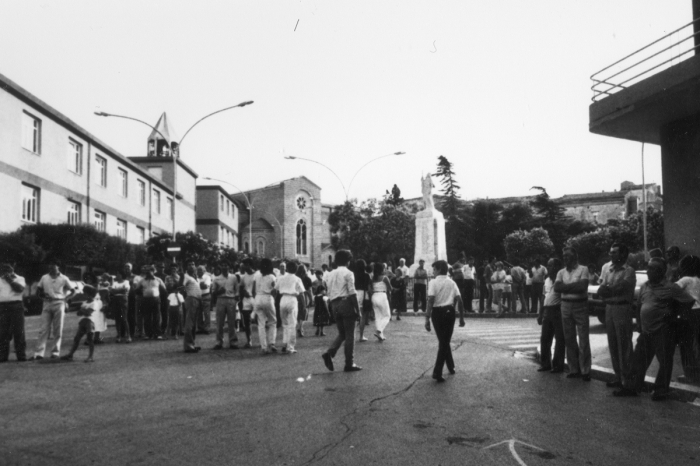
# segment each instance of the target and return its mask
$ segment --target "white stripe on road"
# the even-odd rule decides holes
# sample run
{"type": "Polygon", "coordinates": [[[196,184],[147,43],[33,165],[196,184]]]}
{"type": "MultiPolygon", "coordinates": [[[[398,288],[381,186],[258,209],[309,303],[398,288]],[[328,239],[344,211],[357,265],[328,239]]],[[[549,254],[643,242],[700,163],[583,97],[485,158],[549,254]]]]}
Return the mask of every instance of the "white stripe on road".
{"type": "Polygon", "coordinates": [[[507,340],[495,341],[490,342],[496,344],[501,344],[506,345],[515,343],[522,344],[526,343],[531,344],[539,344],[539,339],[536,340],[531,338],[524,338],[520,339],[507,340]]]}
{"type": "Polygon", "coordinates": [[[506,338],[530,338],[528,339],[538,338],[538,340],[540,336],[539,334],[523,332],[524,333],[518,334],[506,335],[500,334],[502,335],[491,335],[480,337],[480,339],[489,340],[498,340],[506,338]]]}
{"type": "Polygon", "coordinates": [[[526,334],[537,335],[541,332],[536,332],[525,329],[519,329],[521,330],[515,330],[503,331],[499,332],[497,331],[492,331],[486,332],[488,331],[478,332],[464,332],[468,336],[473,336],[477,337],[486,336],[495,336],[497,335],[506,336],[522,334],[526,334]]]}
{"type": "Polygon", "coordinates": [[[526,348],[536,348],[539,346],[536,344],[522,344],[518,345],[510,345],[509,348],[519,349],[526,348]]]}

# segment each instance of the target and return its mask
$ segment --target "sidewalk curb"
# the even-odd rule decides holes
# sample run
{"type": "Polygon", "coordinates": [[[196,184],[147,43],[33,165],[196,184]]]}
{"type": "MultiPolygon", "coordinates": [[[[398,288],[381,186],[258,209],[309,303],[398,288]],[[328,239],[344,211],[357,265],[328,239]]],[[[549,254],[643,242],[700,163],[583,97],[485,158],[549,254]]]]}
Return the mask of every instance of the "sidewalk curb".
{"type": "MultiPolygon", "coordinates": [[[[691,402],[700,396],[700,387],[692,385],[684,384],[672,381],[670,384],[671,389],[680,395],[677,399],[681,401],[691,402]]],[[[591,376],[597,380],[605,381],[606,382],[615,380],[614,372],[612,369],[596,365],[591,365],[591,376]]],[[[644,384],[645,390],[651,392],[653,388],[654,378],[646,375],[644,384]]]]}

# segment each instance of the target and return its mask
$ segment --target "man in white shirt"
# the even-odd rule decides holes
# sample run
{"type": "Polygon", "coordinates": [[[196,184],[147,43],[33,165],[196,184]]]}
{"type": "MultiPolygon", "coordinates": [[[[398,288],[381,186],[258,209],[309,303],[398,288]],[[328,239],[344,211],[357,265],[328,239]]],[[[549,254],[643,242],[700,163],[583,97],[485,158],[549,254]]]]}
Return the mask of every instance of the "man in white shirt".
{"type": "Polygon", "coordinates": [[[397,267],[397,271],[399,268],[402,272],[402,276],[407,277],[408,277],[409,268],[406,266],[405,262],[406,262],[404,258],[401,258],[399,261],[399,266],[397,267]]]}
{"type": "Polygon", "coordinates": [[[256,276],[256,272],[253,267],[253,261],[249,258],[243,259],[243,273],[241,277],[241,291],[242,299],[241,314],[243,327],[247,338],[247,342],[245,348],[252,348],[251,333],[251,319],[254,306],[253,290],[256,276]]]}
{"type": "Polygon", "coordinates": [[[184,287],[187,295],[185,301],[185,314],[184,345],[184,352],[189,353],[196,353],[202,348],[195,345],[196,318],[201,308],[201,301],[202,289],[194,261],[189,260],[187,264],[186,273],[183,274],[180,285],[184,287]]]}
{"type": "Polygon", "coordinates": [[[211,293],[212,277],[206,270],[204,265],[197,266],[197,275],[200,281],[201,288],[202,292],[200,313],[197,317],[197,333],[200,334],[207,335],[210,333],[211,321],[211,306],[212,298],[211,293]]]}
{"type": "Polygon", "coordinates": [[[514,267],[511,268],[512,286],[511,284],[512,292],[512,308],[513,312],[517,312],[517,300],[520,300],[521,304],[521,308],[520,312],[525,313],[529,313],[529,304],[526,300],[524,294],[527,275],[524,269],[523,269],[518,262],[514,267]]]}
{"type": "Polygon", "coordinates": [[[165,301],[167,294],[164,282],[159,278],[154,275],[155,269],[152,265],[148,265],[143,268],[145,275],[136,285],[136,289],[137,295],[141,296],[141,302],[140,313],[144,322],[144,339],[162,340],[160,321],[161,298],[165,301]]]}
{"type": "Polygon", "coordinates": [[[473,304],[476,272],[474,265],[474,258],[470,256],[466,259],[466,263],[462,270],[464,278],[464,293],[462,297],[462,300],[465,307],[465,311],[471,313],[473,312],[473,304]]]}
{"type": "MultiPolygon", "coordinates": [[[[239,291],[241,284],[237,275],[229,273],[229,264],[223,261],[219,266],[221,270],[221,274],[214,279],[212,294],[217,297],[216,306],[216,344],[213,349],[218,350],[223,349],[224,324],[228,319],[229,345],[231,349],[238,349],[238,339],[236,331],[236,310],[239,291]]],[[[248,334],[248,341],[250,344],[250,338],[248,334]]]]}
{"type": "Polygon", "coordinates": [[[297,296],[304,293],[305,291],[302,281],[296,274],[297,270],[297,264],[290,261],[286,268],[290,272],[282,276],[277,281],[277,291],[280,296],[280,313],[282,321],[283,331],[283,344],[282,353],[296,353],[295,347],[297,334],[296,330],[298,310],[298,303],[297,296]]]}
{"type": "Polygon", "coordinates": [[[432,377],[438,382],[446,381],[442,376],[443,368],[446,364],[450,374],[455,374],[455,367],[452,355],[450,343],[456,318],[455,308],[459,308],[460,316],[460,327],[465,326],[464,315],[464,308],[458,287],[454,281],[447,276],[448,266],[447,261],[441,260],[433,263],[433,274],[435,278],[430,281],[428,288],[428,302],[425,327],[429,333],[431,329],[430,321],[432,321],[439,344],[437,356],[432,377]]]}
{"type": "Polygon", "coordinates": [[[329,298],[336,316],[336,322],[339,334],[326,353],[322,357],[327,368],[332,371],[334,370],[332,359],[336,354],[341,345],[345,342],[345,372],[351,372],[358,371],[362,368],[354,364],[354,336],[356,320],[360,314],[355,287],[354,274],[347,267],[352,258],[350,250],[339,250],[336,254],[336,260],[337,268],[331,272],[326,280],[329,298]]]}
{"type": "Polygon", "coordinates": [[[591,352],[589,338],[588,294],[589,272],[587,267],[579,264],[576,249],[566,246],[563,250],[563,258],[565,267],[558,272],[555,282],[554,291],[561,293],[561,308],[566,346],[566,353],[569,370],[568,378],[580,378],[588,383],[591,379],[590,373],[591,365],[591,352]]]}
{"type": "Polygon", "coordinates": [[[9,356],[10,340],[14,338],[14,345],[17,361],[26,361],[26,348],[24,314],[24,309],[22,301],[22,295],[26,285],[25,278],[15,274],[13,268],[8,264],[4,263],[0,265],[0,363],[7,362],[9,356]]]}
{"type": "Polygon", "coordinates": [[[49,273],[43,276],[40,280],[38,287],[38,293],[39,297],[43,298],[43,308],[41,317],[42,321],[33,360],[39,360],[43,359],[46,347],[49,331],[51,328],[54,339],[54,345],[51,351],[51,358],[58,358],[60,354],[66,303],[75,293],[74,286],[66,276],[60,273],[59,266],[55,263],[49,263],[49,273]]]}

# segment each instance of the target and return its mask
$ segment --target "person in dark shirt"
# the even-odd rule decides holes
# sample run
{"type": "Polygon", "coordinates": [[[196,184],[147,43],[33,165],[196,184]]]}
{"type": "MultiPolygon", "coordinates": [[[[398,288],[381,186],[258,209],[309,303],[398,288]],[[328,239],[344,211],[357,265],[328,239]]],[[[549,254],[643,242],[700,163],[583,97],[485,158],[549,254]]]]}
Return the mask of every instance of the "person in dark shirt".
{"type": "Polygon", "coordinates": [[[638,315],[638,320],[641,324],[641,330],[633,355],[632,376],[633,388],[622,388],[614,392],[614,396],[637,396],[643,385],[647,369],[655,356],[659,362],[659,368],[654,384],[654,390],[652,396],[652,401],[660,401],[666,399],[668,395],[672,372],[675,344],[670,323],[683,306],[692,306],[694,299],[675,283],[664,281],[667,271],[666,261],[659,258],[654,258],[649,261],[647,272],[648,281],[641,286],[637,303],[638,315]]]}

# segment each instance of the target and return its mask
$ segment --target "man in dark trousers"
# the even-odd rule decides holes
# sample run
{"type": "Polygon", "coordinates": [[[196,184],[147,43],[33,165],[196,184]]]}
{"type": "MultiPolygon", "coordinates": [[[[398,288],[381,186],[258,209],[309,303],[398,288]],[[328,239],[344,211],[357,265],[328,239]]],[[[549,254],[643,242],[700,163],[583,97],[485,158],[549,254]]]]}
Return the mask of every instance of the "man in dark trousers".
{"type": "Polygon", "coordinates": [[[418,267],[414,272],[414,288],[413,311],[417,313],[420,304],[420,309],[425,313],[427,304],[426,297],[427,285],[428,277],[427,270],[425,270],[424,265],[425,261],[421,259],[418,267]]]}

